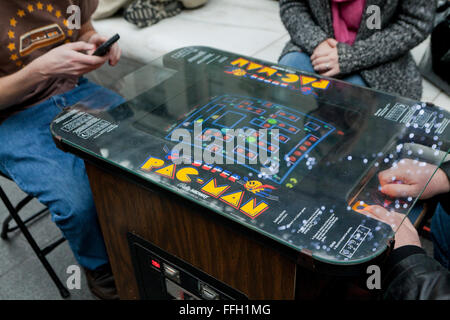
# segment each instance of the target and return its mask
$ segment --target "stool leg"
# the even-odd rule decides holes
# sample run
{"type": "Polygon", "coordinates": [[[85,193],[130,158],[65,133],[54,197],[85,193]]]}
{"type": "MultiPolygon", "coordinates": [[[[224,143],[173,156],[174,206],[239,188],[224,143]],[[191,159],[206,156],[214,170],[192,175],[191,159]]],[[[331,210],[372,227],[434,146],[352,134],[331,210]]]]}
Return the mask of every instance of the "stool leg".
{"type": "Polygon", "coordinates": [[[9,238],[8,237],[9,224],[13,218],[11,217],[13,216],[9,215],[8,216],[4,221],[2,227],[2,231],[0,235],[1,238],[5,240],[9,238]]]}
{"type": "Polygon", "coordinates": [[[70,294],[66,287],[64,286],[45,256],[42,251],[37,244],[26,226],[12,205],[4,192],[2,188],[0,188],[0,198],[2,199],[10,214],[23,234],[44,267],[54,283],[57,287],[62,297],[66,298],[70,296],[70,294]]]}

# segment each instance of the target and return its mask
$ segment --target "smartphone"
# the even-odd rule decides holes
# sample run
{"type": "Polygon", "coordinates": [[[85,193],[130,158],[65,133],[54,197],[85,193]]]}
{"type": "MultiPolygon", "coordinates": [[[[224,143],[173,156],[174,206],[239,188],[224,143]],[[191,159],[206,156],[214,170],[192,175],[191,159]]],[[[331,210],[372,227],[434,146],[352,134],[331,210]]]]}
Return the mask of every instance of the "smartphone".
{"type": "Polygon", "coordinates": [[[120,38],[119,34],[117,34],[115,35],[105,42],[100,46],[99,46],[93,54],[95,56],[102,56],[106,55],[109,51],[112,45],[120,39],[120,38]]]}

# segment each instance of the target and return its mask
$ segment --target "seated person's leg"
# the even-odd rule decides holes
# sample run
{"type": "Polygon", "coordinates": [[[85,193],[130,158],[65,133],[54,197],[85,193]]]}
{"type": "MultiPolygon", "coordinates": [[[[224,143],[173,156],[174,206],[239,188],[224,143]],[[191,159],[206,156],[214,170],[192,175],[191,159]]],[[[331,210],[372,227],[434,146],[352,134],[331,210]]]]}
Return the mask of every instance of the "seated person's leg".
{"type": "Polygon", "coordinates": [[[431,233],[433,242],[434,250],[434,258],[438,261],[445,267],[450,270],[450,215],[444,210],[439,203],[438,206],[433,216],[431,226],[431,233]]]}
{"type": "MultiPolygon", "coordinates": [[[[123,102],[123,98],[113,92],[87,81],[82,80],[76,88],[64,94],[53,97],[38,105],[10,117],[0,125],[0,170],[12,178],[24,192],[36,197],[41,202],[50,208],[52,219],[62,231],[80,265],[88,269],[93,270],[108,263],[108,258],[97,219],[97,215],[83,161],[69,153],[65,153],[57,148],[54,143],[49,128],[51,121],[61,112],[62,108],[73,104],[92,95],[104,97],[100,102],[99,107],[112,107],[123,102]],[[111,99],[106,99],[109,94],[111,99]]],[[[95,107],[95,100],[91,100],[91,105],[95,107]]]]}
{"type": "Polygon", "coordinates": [[[70,154],[57,149],[52,139],[49,129],[49,125],[53,118],[61,111],[50,99],[46,102],[13,116],[0,125],[0,140],[5,141],[0,147],[0,169],[14,180],[23,191],[37,198],[42,203],[49,207],[52,215],[52,219],[62,231],[80,265],[89,269],[94,269],[108,263],[108,259],[99,227],[96,213],[89,185],[82,160],[70,154]]]}
{"type": "MultiPolygon", "coordinates": [[[[302,52],[291,52],[286,54],[280,59],[279,64],[286,66],[291,67],[307,72],[312,73],[316,73],[311,63],[310,57],[306,54],[302,52]]],[[[359,74],[353,74],[346,77],[341,80],[360,86],[368,87],[367,83],[364,80],[359,74]]]]}
{"type": "Polygon", "coordinates": [[[368,87],[367,83],[364,80],[359,74],[353,74],[347,77],[345,77],[341,80],[348,82],[352,84],[361,86],[366,87],[368,87]]]}
{"type": "Polygon", "coordinates": [[[306,54],[302,52],[290,52],[286,54],[280,59],[279,64],[289,67],[292,67],[306,72],[315,73],[314,69],[311,63],[310,57],[306,54]]]}

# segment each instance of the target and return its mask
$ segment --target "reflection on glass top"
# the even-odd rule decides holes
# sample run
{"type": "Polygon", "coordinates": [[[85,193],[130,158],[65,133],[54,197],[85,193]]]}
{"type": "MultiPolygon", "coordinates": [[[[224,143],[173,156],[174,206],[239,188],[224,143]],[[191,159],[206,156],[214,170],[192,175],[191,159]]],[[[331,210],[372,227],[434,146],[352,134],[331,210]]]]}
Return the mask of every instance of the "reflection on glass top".
{"type": "MultiPolygon", "coordinates": [[[[405,166],[413,173],[424,169],[429,180],[447,155],[449,147],[449,115],[443,110],[410,100],[297,71],[267,62],[205,47],[187,47],[170,53],[123,79],[118,85],[126,103],[105,107],[109,101],[118,101],[105,94],[97,94],[65,111],[52,124],[53,134],[64,143],[212,210],[212,214],[222,215],[298,251],[310,254],[316,259],[334,264],[347,264],[367,261],[384,252],[394,233],[390,226],[369,216],[364,208],[374,205],[401,213],[408,214],[418,197],[408,196],[393,198],[381,192],[379,173],[405,166]]],[[[403,183],[391,173],[392,183],[403,183]]]]}

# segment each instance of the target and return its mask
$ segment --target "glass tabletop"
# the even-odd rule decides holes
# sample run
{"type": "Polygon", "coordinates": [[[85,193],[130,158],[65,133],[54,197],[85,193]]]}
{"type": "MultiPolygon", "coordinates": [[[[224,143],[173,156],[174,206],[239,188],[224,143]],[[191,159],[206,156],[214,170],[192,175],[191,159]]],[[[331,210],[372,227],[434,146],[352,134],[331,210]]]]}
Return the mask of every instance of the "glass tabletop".
{"type": "Polygon", "coordinates": [[[412,174],[419,173],[429,181],[448,154],[450,115],[441,108],[400,97],[303,72],[264,61],[206,47],[187,47],[172,52],[124,78],[116,84],[124,103],[118,103],[112,92],[99,92],[64,111],[51,124],[52,134],[62,143],[181,196],[211,210],[211,214],[219,214],[297,251],[310,254],[315,259],[332,264],[355,264],[371,260],[385,251],[397,228],[377,219],[365,210],[375,205],[389,215],[391,211],[408,214],[420,196],[403,194],[397,197],[386,196],[380,185],[406,183],[395,176],[396,170],[407,170],[412,174]]]}

